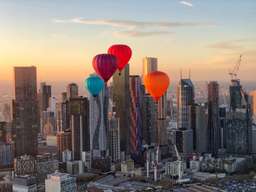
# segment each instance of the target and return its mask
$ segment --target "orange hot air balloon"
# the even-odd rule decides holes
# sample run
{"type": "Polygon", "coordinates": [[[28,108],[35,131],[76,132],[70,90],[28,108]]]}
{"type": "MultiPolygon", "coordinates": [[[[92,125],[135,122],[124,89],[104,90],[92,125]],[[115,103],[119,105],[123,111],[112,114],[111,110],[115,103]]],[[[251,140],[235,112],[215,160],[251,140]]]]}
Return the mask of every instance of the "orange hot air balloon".
{"type": "Polygon", "coordinates": [[[145,87],[149,94],[153,97],[155,101],[158,101],[163,95],[167,90],[170,82],[168,75],[163,72],[159,71],[153,71],[155,72],[148,73],[148,74],[144,76],[144,81],[145,87]]]}

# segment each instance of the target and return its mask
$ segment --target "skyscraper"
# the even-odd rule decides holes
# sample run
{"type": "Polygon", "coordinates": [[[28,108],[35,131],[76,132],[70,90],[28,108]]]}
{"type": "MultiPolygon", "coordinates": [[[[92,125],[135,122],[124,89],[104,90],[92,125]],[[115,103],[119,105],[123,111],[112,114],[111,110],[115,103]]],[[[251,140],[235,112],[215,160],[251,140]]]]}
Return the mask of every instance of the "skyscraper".
{"type": "Polygon", "coordinates": [[[109,152],[112,162],[116,162],[120,161],[121,157],[120,150],[120,130],[119,119],[115,117],[115,112],[114,112],[110,115],[109,119],[108,134],[109,148],[109,152]]]}
{"type": "Polygon", "coordinates": [[[129,113],[130,115],[129,108],[130,104],[129,83],[129,65],[128,63],[122,71],[120,75],[119,76],[119,72],[116,72],[113,77],[113,102],[115,106],[116,117],[119,118],[120,122],[120,148],[121,152],[129,153],[129,134],[130,122],[129,113]]]}
{"type": "Polygon", "coordinates": [[[133,75],[135,76],[130,76],[129,80],[129,84],[130,88],[129,87],[131,103],[130,106],[130,116],[131,120],[130,127],[130,151],[132,156],[135,161],[138,161],[141,155],[142,145],[142,116],[141,112],[142,108],[142,88],[141,79],[139,76],[133,75]]]}
{"type": "Polygon", "coordinates": [[[92,158],[102,158],[106,156],[107,150],[107,124],[104,124],[107,122],[105,118],[108,118],[105,113],[105,108],[104,103],[105,105],[105,99],[109,99],[105,97],[109,88],[105,87],[104,88],[101,92],[97,97],[94,97],[90,95],[89,99],[90,111],[89,109],[90,115],[89,123],[90,131],[90,149],[92,153],[92,158]]]}
{"type": "Polygon", "coordinates": [[[234,111],[238,108],[241,108],[242,106],[242,87],[240,83],[240,80],[236,79],[232,79],[231,82],[230,89],[229,87],[230,93],[230,107],[232,111],[234,111]]]}
{"type": "Polygon", "coordinates": [[[177,87],[177,118],[178,128],[185,129],[189,129],[189,124],[190,117],[189,119],[190,109],[190,105],[191,107],[194,103],[194,86],[191,80],[189,79],[181,79],[177,87]]]}
{"type": "Polygon", "coordinates": [[[147,74],[151,72],[159,70],[158,69],[158,63],[157,58],[151,57],[147,57],[143,58],[143,73],[142,75],[143,77],[147,74]]]}
{"type": "Polygon", "coordinates": [[[197,143],[192,139],[196,138],[195,131],[195,121],[194,116],[195,112],[194,91],[194,86],[191,80],[189,79],[180,79],[180,81],[177,87],[177,125],[179,130],[176,133],[176,144],[179,151],[180,152],[186,154],[193,152],[193,149],[196,148],[195,144],[197,143]]]}
{"type": "Polygon", "coordinates": [[[244,92],[239,79],[232,79],[230,89],[230,111],[226,114],[225,129],[224,133],[225,147],[227,152],[231,154],[236,154],[243,155],[251,153],[252,133],[252,120],[251,101],[248,94],[245,91],[244,92]]]}
{"type": "Polygon", "coordinates": [[[196,138],[195,136],[196,142],[195,140],[196,145],[194,146],[196,146],[195,151],[201,153],[205,153],[207,152],[208,138],[207,132],[208,124],[207,107],[206,107],[202,105],[196,105],[195,108],[195,123],[196,127],[195,130],[196,138]]]}
{"type": "Polygon", "coordinates": [[[15,155],[20,156],[25,154],[32,155],[37,155],[37,136],[39,129],[38,113],[37,86],[37,80],[36,67],[14,67],[15,79],[15,99],[13,103],[14,104],[13,109],[13,116],[16,133],[15,144],[15,155]]]}
{"type": "Polygon", "coordinates": [[[250,95],[252,98],[252,111],[255,121],[256,119],[256,90],[255,90],[251,92],[250,95]]]}
{"type": "Polygon", "coordinates": [[[143,120],[143,140],[145,143],[146,144],[150,145],[158,143],[157,142],[157,105],[153,99],[149,94],[145,94],[143,98],[143,110],[142,114],[143,120]]]}
{"type": "Polygon", "coordinates": [[[74,98],[78,97],[79,93],[78,89],[78,85],[74,83],[70,83],[72,84],[68,84],[67,89],[67,97],[70,98],[74,98]]]}
{"type": "Polygon", "coordinates": [[[51,86],[46,84],[47,83],[43,82],[40,84],[39,95],[39,99],[40,113],[43,113],[41,112],[46,111],[49,106],[49,102],[50,98],[52,95],[51,90],[51,86]]]}
{"type": "MultiPolygon", "coordinates": [[[[166,145],[167,143],[167,122],[166,118],[167,112],[167,93],[165,93],[160,99],[158,102],[157,107],[156,116],[157,114],[157,124],[155,132],[156,134],[157,144],[162,145],[166,145]]],[[[153,72],[158,70],[158,62],[157,58],[151,57],[147,57],[143,58],[143,71],[142,78],[149,73],[153,72]]]]}
{"type": "Polygon", "coordinates": [[[208,83],[208,151],[214,155],[217,155],[219,148],[220,150],[221,144],[220,126],[219,117],[219,86],[217,82],[215,81],[208,83]]]}
{"type": "Polygon", "coordinates": [[[91,150],[90,149],[90,144],[89,123],[89,103],[87,98],[82,97],[79,97],[75,98],[71,98],[69,101],[68,105],[69,109],[70,123],[69,125],[71,130],[72,138],[72,143],[71,141],[72,147],[72,156],[73,160],[81,160],[82,158],[82,152],[91,150]]]}

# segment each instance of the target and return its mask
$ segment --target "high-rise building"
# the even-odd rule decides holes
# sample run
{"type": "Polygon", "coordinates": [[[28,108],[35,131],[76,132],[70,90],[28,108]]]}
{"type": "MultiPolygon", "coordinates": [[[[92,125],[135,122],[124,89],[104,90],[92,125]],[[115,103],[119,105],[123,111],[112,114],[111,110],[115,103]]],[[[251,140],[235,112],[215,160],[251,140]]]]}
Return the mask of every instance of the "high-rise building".
{"type": "Polygon", "coordinates": [[[44,82],[43,81],[40,85],[39,94],[39,100],[40,112],[46,111],[49,106],[49,102],[51,95],[52,97],[51,89],[51,85],[48,85],[44,82]]]}
{"type": "Polygon", "coordinates": [[[138,161],[140,157],[142,148],[142,98],[143,100],[142,93],[142,88],[141,79],[139,76],[133,75],[135,76],[130,76],[129,80],[129,84],[130,88],[129,87],[131,103],[130,106],[130,151],[132,156],[135,161],[138,161]]]}
{"type": "Polygon", "coordinates": [[[82,152],[91,150],[90,149],[90,144],[89,123],[89,102],[87,98],[82,97],[78,97],[76,98],[72,97],[69,101],[68,105],[69,109],[70,123],[69,125],[71,130],[71,134],[72,142],[71,141],[72,147],[72,156],[73,160],[81,160],[82,158],[82,152]]]}
{"type": "Polygon", "coordinates": [[[120,126],[120,148],[121,152],[129,153],[129,135],[130,121],[129,114],[130,114],[129,110],[130,105],[129,84],[129,65],[128,63],[122,71],[120,75],[119,76],[119,72],[116,72],[113,77],[113,86],[112,90],[113,94],[113,102],[115,106],[116,117],[119,118],[120,126]]]}
{"type": "Polygon", "coordinates": [[[151,57],[146,57],[144,58],[143,59],[143,73],[142,77],[143,75],[143,79],[145,75],[151,72],[159,70],[158,69],[158,62],[157,58],[151,57]]]}
{"type": "Polygon", "coordinates": [[[72,84],[68,84],[67,89],[67,98],[70,98],[68,99],[73,98],[79,97],[78,96],[79,94],[78,85],[74,83],[70,83],[72,84]]]}
{"type": "Polygon", "coordinates": [[[255,90],[251,92],[250,95],[252,98],[252,111],[255,121],[256,119],[256,90],[255,90]]]}
{"type": "Polygon", "coordinates": [[[37,80],[36,67],[14,67],[15,79],[15,99],[13,103],[13,116],[16,134],[15,143],[15,155],[18,156],[26,154],[31,155],[37,155],[37,136],[39,129],[38,111],[37,88],[37,80]]]}
{"type": "Polygon", "coordinates": [[[194,140],[194,137],[196,140],[195,130],[196,132],[195,119],[195,112],[194,91],[194,86],[191,80],[189,79],[180,79],[180,81],[177,87],[177,125],[179,130],[177,131],[176,132],[176,144],[179,152],[184,154],[186,155],[192,152],[196,148],[194,140]]]}
{"type": "Polygon", "coordinates": [[[206,153],[207,151],[208,140],[207,131],[208,120],[207,109],[205,106],[201,105],[196,105],[195,108],[195,123],[196,127],[195,130],[196,138],[195,136],[196,141],[196,145],[195,151],[201,153],[206,153]]]}
{"type": "MultiPolygon", "coordinates": [[[[156,116],[157,114],[157,123],[156,132],[157,144],[162,145],[166,145],[168,141],[167,140],[167,122],[166,118],[167,114],[167,93],[165,93],[160,99],[158,102],[157,107],[156,116]]],[[[143,70],[142,79],[147,74],[158,70],[158,62],[157,58],[151,57],[146,57],[144,58],[143,59],[143,70]]]]}
{"type": "Polygon", "coordinates": [[[153,99],[149,94],[145,94],[143,98],[143,105],[142,109],[143,109],[142,115],[143,123],[143,142],[148,145],[156,144],[157,142],[157,105],[153,99]]]}
{"type": "Polygon", "coordinates": [[[111,158],[112,162],[117,162],[121,160],[120,145],[120,128],[119,119],[115,117],[115,112],[114,112],[110,115],[109,120],[108,132],[109,150],[109,154],[111,158]]]}
{"type": "Polygon", "coordinates": [[[55,172],[55,173],[48,175],[47,179],[45,181],[45,191],[48,192],[76,192],[77,190],[76,182],[76,178],[68,174],[64,173],[55,172]]]}
{"type": "Polygon", "coordinates": [[[230,111],[226,114],[225,129],[224,134],[225,146],[227,153],[231,154],[235,154],[244,155],[251,153],[252,141],[252,110],[251,106],[252,104],[248,94],[245,91],[244,92],[239,79],[232,79],[230,89],[230,111]]]}
{"type": "Polygon", "coordinates": [[[90,115],[89,123],[90,129],[90,150],[92,153],[92,157],[95,158],[99,158],[104,157],[106,156],[107,148],[107,130],[108,124],[106,123],[108,120],[108,116],[106,116],[107,112],[104,110],[108,110],[105,105],[107,104],[106,101],[109,98],[107,97],[108,89],[109,88],[105,87],[104,88],[101,92],[97,97],[94,97],[90,95],[89,99],[90,111],[89,109],[90,115]]]}
{"type": "Polygon", "coordinates": [[[178,128],[187,129],[189,129],[189,124],[190,124],[189,120],[190,120],[189,116],[190,112],[190,106],[194,104],[194,86],[191,80],[189,79],[181,79],[177,87],[177,118],[178,128]]]}
{"type": "Polygon", "coordinates": [[[59,160],[64,160],[62,159],[63,153],[63,152],[67,150],[71,151],[72,149],[72,135],[71,131],[65,130],[67,131],[59,132],[57,134],[57,142],[58,152],[59,160]]]}
{"type": "Polygon", "coordinates": [[[0,144],[3,143],[7,142],[6,141],[6,135],[7,123],[5,122],[0,122],[0,144]]]}
{"type": "Polygon", "coordinates": [[[220,126],[219,117],[219,86],[217,82],[215,81],[208,83],[208,151],[214,155],[217,155],[219,148],[220,150],[221,144],[220,126]]]}
{"type": "Polygon", "coordinates": [[[241,108],[242,106],[242,87],[240,83],[240,80],[236,79],[232,79],[231,82],[230,89],[229,87],[230,95],[230,107],[232,111],[234,111],[238,108],[241,108]]]}
{"type": "Polygon", "coordinates": [[[226,152],[230,154],[241,155],[248,155],[251,151],[252,124],[251,120],[248,116],[246,110],[244,110],[240,109],[240,111],[234,112],[228,112],[226,116],[226,123],[224,132],[224,136],[226,152]]]}

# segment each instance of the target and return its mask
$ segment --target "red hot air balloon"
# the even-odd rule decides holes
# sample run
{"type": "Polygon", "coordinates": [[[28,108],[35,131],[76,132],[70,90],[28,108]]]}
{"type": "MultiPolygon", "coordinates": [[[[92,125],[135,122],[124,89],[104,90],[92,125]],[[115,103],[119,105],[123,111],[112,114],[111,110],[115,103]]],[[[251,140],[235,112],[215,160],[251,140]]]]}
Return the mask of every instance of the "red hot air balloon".
{"type": "Polygon", "coordinates": [[[102,77],[102,79],[106,82],[110,79],[117,69],[117,59],[114,55],[108,54],[99,54],[94,57],[92,62],[93,66],[94,69],[97,74],[102,77]]]}
{"type": "Polygon", "coordinates": [[[126,45],[120,44],[115,44],[117,45],[113,45],[108,49],[108,53],[116,56],[118,61],[117,66],[118,64],[118,70],[121,71],[129,61],[132,55],[132,51],[130,47],[126,45]]]}
{"type": "Polygon", "coordinates": [[[167,90],[169,86],[170,81],[168,75],[163,72],[159,71],[153,71],[155,72],[148,73],[148,74],[144,76],[144,81],[145,87],[148,92],[155,100],[156,101],[158,101],[163,95],[167,90]]]}

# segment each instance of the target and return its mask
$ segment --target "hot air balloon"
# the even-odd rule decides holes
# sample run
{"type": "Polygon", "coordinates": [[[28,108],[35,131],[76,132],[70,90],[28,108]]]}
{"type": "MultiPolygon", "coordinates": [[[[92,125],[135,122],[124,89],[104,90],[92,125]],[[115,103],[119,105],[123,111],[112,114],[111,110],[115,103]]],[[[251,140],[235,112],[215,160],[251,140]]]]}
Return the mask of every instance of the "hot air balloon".
{"type": "Polygon", "coordinates": [[[118,70],[121,71],[129,61],[132,55],[132,51],[130,47],[126,45],[120,44],[115,44],[117,45],[113,45],[108,49],[108,53],[116,56],[118,61],[117,63],[118,67],[118,70]]]}
{"type": "Polygon", "coordinates": [[[97,74],[106,82],[110,79],[117,69],[117,59],[114,55],[108,54],[99,54],[94,57],[92,62],[93,66],[94,69],[97,74]]]}
{"type": "Polygon", "coordinates": [[[167,90],[170,82],[168,75],[163,72],[159,71],[153,71],[155,72],[148,73],[148,74],[144,76],[144,81],[145,87],[149,94],[153,97],[155,101],[158,101],[163,95],[167,90]]]}
{"type": "Polygon", "coordinates": [[[86,88],[93,97],[95,97],[99,95],[99,94],[102,90],[104,86],[104,82],[99,76],[95,75],[90,75],[85,81],[85,86],[86,88]]]}

